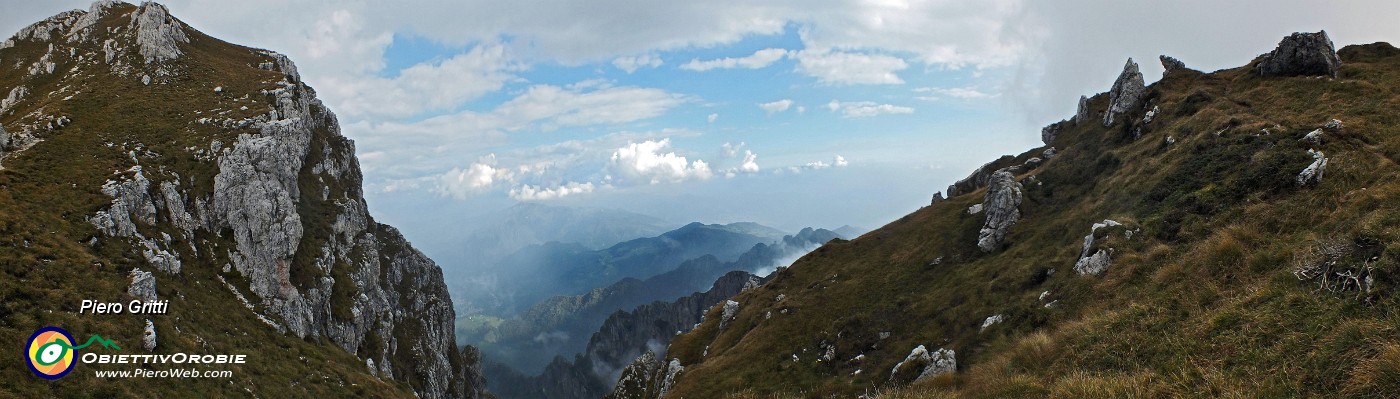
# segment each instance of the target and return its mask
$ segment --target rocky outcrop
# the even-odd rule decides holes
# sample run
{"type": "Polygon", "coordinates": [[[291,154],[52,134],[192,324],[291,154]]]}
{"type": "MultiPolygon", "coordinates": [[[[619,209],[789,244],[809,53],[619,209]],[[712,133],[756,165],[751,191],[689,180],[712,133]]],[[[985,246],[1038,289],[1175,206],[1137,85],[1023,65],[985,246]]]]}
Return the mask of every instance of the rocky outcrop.
{"type": "Polygon", "coordinates": [[[1310,149],[1306,152],[1313,157],[1314,161],[1298,174],[1295,180],[1298,186],[1314,185],[1321,182],[1322,176],[1328,163],[1328,158],[1320,151],[1310,149]]]}
{"type": "Polygon", "coordinates": [[[993,174],[1004,168],[1017,165],[1015,157],[1009,155],[1005,155],[994,161],[984,164],[975,170],[968,176],[956,182],[948,187],[946,191],[948,197],[950,198],[975,191],[980,188],[987,186],[993,174]]]}
{"type": "MultiPolygon", "coordinates": [[[[2,153],[10,146],[11,140],[11,135],[0,125],[0,153],[2,153]]],[[[941,192],[935,196],[937,197],[941,197],[941,192]]]]}
{"type": "Polygon", "coordinates": [[[1080,258],[1077,260],[1073,270],[1080,275],[1099,275],[1106,271],[1110,266],[1113,249],[1110,248],[1102,249],[1095,247],[1096,239],[1096,234],[1099,230],[1104,228],[1122,226],[1119,222],[1112,220],[1105,219],[1104,221],[1091,225],[1091,232],[1085,236],[1080,258]]]}
{"type": "Polygon", "coordinates": [[[148,352],[153,352],[157,345],[157,337],[155,327],[152,321],[146,318],[142,339],[142,347],[148,352]]]}
{"type": "Polygon", "coordinates": [[[10,90],[5,98],[0,100],[0,115],[8,111],[22,100],[28,93],[28,88],[24,86],[16,86],[10,90]]]}
{"type": "Polygon", "coordinates": [[[156,280],[152,273],[133,268],[129,274],[131,281],[127,291],[128,294],[144,301],[154,301],[158,299],[156,289],[156,280]]]}
{"type": "Polygon", "coordinates": [[[1329,76],[1335,78],[1341,63],[1334,46],[1325,31],[1314,33],[1295,33],[1282,39],[1277,48],[1265,55],[1255,68],[1261,76],[1329,76]]]}
{"type": "Polygon", "coordinates": [[[188,43],[189,39],[182,28],[183,24],[170,15],[166,7],[158,3],[144,2],[133,15],[128,28],[135,30],[135,42],[139,47],[139,51],[146,63],[177,59],[183,54],[178,44],[188,43]]]}
{"type": "Polygon", "coordinates": [[[956,372],[957,368],[955,350],[941,348],[933,352],[929,352],[924,345],[919,345],[902,361],[897,364],[891,371],[890,380],[904,383],[915,382],[927,378],[956,372]]]}
{"type": "MultiPolygon", "coordinates": [[[[931,199],[930,206],[935,205],[946,200],[943,195],[944,194],[940,191],[934,194],[931,199]]],[[[3,145],[0,145],[0,148],[3,148],[3,145]]],[[[0,131],[1,134],[4,131],[0,131]]]]}
{"type": "Polygon", "coordinates": [[[1109,93],[1109,106],[1105,113],[1103,120],[1103,126],[1111,126],[1118,115],[1135,109],[1141,102],[1146,93],[1146,88],[1143,77],[1139,70],[1138,64],[1129,58],[1124,66],[1123,70],[1115,81],[1109,93]]]}
{"type": "Polygon", "coordinates": [[[624,369],[616,387],[604,398],[609,399],[661,399],[675,386],[677,376],[685,370],[677,358],[667,362],[659,361],[654,353],[649,350],[624,369]]]}
{"type": "Polygon", "coordinates": [[[1076,125],[1082,124],[1086,121],[1092,120],[1092,112],[1089,107],[1089,98],[1086,96],[1081,95],[1081,96],[1078,102],[1076,114],[1073,119],[1076,125]]]}
{"type": "Polygon", "coordinates": [[[732,300],[726,300],[722,309],[722,312],[719,329],[723,329],[729,322],[733,320],[736,315],[740,305],[740,303],[732,300]]]}
{"type": "Polygon", "coordinates": [[[1046,126],[1042,128],[1041,133],[1041,138],[1043,143],[1047,145],[1051,144],[1058,133],[1058,124],[1052,124],[1046,126]]]}
{"type": "Polygon", "coordinates": [[[1022,201],[1022,186],[1011,173],[1004,171],[998,171],[991,178],[983,205],[984,210],[987,214],[986,220],[979,233],[977,245],[983,252],[991,252],[999,248],[1004,240],[1007,230],[1019,220],[1020,214],[1019,207],[1022,201]]]}
{"type": "Polygon", "coordinates": [[[1170,56],[1160,54],[1159,59],[1164,69],[1162,76],[1165,77],[1174,72],[1187,69],[1183,62],[1170,56]]]}

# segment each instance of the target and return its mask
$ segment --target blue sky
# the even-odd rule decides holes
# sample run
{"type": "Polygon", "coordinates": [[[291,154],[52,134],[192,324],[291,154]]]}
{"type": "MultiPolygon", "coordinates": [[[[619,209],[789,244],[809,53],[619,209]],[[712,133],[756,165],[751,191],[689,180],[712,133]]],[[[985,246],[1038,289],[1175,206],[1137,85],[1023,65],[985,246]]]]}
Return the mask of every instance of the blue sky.
{"type": "MultiPolygon", "coordinates": [[[[1198,0],[1179,2],[860,0],[670,2],[526,0],[516,2],[417,0],[389,3],[369,1],[165,1],[174,15],[205,33],[235,43],[279,51],[290,56],[357,145],[370,207],[378,220],[396,225],[430,254],[474,216],[493,212],[519,201],[628,209],[681,223],[755,221],[782,228],[855,226],[874,228],[918,208],[932,195],[987,160],[1039,146],[1039,127],[1071,115],[1079,95],[1106,91],[1128,57],[1138,60],[1149,83],[1159,76],[1158,54],[1174,55],[1191,67],[1207,71],[1243,65],[1291,32],[1327,29],[1338,45],[1400,39],[1398,3],[1283,1],[1268,6],[1198,0]]],[[[87,8],[83,1],[36,2],[5,0],[0,28],[12,31],[68,8],[87,8]]]]}

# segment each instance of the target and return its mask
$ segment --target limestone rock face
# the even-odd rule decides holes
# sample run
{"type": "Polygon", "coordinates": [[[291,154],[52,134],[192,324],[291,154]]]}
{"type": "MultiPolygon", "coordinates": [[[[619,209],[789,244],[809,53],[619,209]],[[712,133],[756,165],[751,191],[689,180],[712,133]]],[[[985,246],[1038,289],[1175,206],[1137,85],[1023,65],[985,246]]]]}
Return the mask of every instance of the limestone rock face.
{"type": "Polygon", "coordinates": [[[685,370],[677,358],[667,362],[659,361],[653,352],[649,351],[639,357],[624,369],[616,387],[606,398],[611,399],[661,399],[675,386],[677,376],[685,370]]]}
{"type": "Polygon", "coordinates": [[[1341,63],[1334,46],[1325,31],[1314,33],[1294,33],[1282,39],[1277,48],[1264,56],[1262,61],[1256,65],[1256,71],[1262,76],[1329,76],[1335,78],[1341,63]]]}
{"type": "Polygon", "coordinates": [[[1019,220],[1020,214],[1019,207],[1022,201],[1022,185],[1007,171],[998,171],[991,178],[983,205],[988,218],[979,232],[978,247],[985,252],[991,252],[998,248],[1004,240],[1007,230],[1019,220]]]}
{"type": "Polygon", "coordinates": [[[153,301],[157,300],[156,285],[155,277],[149,272],[143,271],[139,269],[133,269],[129,274],[131,282],[127,290],[128,294],[144,301],[153,301]]]}
{"type": "Polygon", "coordinates": [[[1103,125],[1108,126],[1114,122],[1117,115],[1130,111],[1139,105],[1146,92],[1146,88],[1143,77],[1139,70],[1138,64],[1129,58],[1122,71],[1109,92],[1109,107],[1104,114],[1103,125]]]}
{"type": "Polygon", "coordinates": [[[132,14],[132,19],[129,25],[136,33],[136,42],[139,47],[139,51],[147,63],[177,59],[183,54],[178,45],[182,43],[188,43],[189,39],[182,28],[182,24],[173,17],[165,6],[157,3],[146,2],[141,5],[136,12],[132,14]]]}
{"type": "MultiPolygon", "coordinates": [[[[11,137],[9,133],[4,130],[3,126],[0,126],[0,153],[4,153],[2,152],[9,147],[11,141],[11,137]]],[[[937,196],[941,197],[941,192],[937,196]]]]}

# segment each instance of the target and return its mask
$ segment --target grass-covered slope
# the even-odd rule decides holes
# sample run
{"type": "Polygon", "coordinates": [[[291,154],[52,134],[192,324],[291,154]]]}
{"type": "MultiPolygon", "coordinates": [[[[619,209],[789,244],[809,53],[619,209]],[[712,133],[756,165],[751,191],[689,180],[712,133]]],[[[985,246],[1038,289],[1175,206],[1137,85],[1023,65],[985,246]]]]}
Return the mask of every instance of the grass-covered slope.
{"type": "MultiPolygon", "coordinates": [[[[881,392],[886,397],[1394,397],[1400,395],[1400,228],[1400,50],[1380,43],[1342,49],[1339,77],[1262,77],[1249,66],[1209,73],[1178,69],[1147,88],[1146,100],[1106,129],[1094,116],[1084,123],[1066,122],[1052,143],[1058,155],[1016,176],[1025,187],[1020,217],[1001,248],[987,255],[975,246],[986,213],[970,215],[966,208],[983,201],[984,188],[931,205],[851,241],[835,241],[805,257],[760,288],[740,293],[738,314],[721,329],[722,307],[711,308],[703,326],[674,340],[668,353],[686,366],[667,398],[822,397],[881,392]],[[918,345],[956,350],[957,372],[908,384],[905,377],[891,379],[891,370],[918,345]],[[1095,248],[1113,248],[1111,267],[1102,275],[1080,276],[1073,269],[1091,225],[1109,218],[1124,225],[1098,231],[1095,248]],[[1300,186],[1295,177],[1313,161],[1307,149],[1323,151],[1329,161],[1320,183],[1300,186]],[[1304,138],[1333,118],[1345,121],[1343,129],[1324,132],[1318,144],[1304,138]],[[1324,277],[1301,280],[1295,270],[1310,266],[1331,267],[1324,277]],[[1141,120],[1155,105],[1160,110],[1150,124],[1141,120]],[[983,329],[983,321],[1000,314],[1004,320],[983,329]],[[1337,277],[1348,272],[1361,277],[1353,281],[1337,277]]],[[[1090,98],[1090,110],[1108,109],[1107,94],[1090,98]]],[[[1017,157],[1017,163],[1043,152],[1036,148],[1017,157]]]]}

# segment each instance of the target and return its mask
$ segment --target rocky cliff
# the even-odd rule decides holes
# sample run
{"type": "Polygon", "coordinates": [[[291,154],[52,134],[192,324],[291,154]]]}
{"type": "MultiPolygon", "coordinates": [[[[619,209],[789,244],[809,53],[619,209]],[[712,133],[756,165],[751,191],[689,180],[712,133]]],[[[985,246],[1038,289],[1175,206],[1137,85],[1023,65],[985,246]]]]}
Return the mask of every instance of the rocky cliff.
{"type": "MultiPolygon", "coordinates": [[[[207,271],[214,280],[201,282],[206,289],[225,290],[229,311],[250,311],[269,329],[305,340],[325,341],[358,358],[358,368],[385,380],[406,382],[419,397],[477,397],[480,383],[471,381],[475,368],[454,346],[453,309],[438,265],[413,248],[393,227],[376,223],[367,211],[353,142],[341,135],[335,115],[319,101],[288,58],[274,52],[237,46],[208,37],[173,17],[163,5],[147,2],[138,6],[106,1],[94,3],[89,10],[64,12],[26,28],[0,46],[0,89],[8,93],[0,118],[12,131],[0,145],[0,161],[15,173],[34,174],[33,161],[49,156],[48,140],[93,147],[93,156],[66,160],[103,181],[86,189],[102,193],[88,215],[67,220],[88,224],[92,231],[84,242],[105,254],[133,254],[144,279],[186,281],[207,271]]],[[[162,330],[160,340],[171,339],[178,331],[162,330]]],[[[75,176],[72,188],[88,184],[75,176]]]]}

